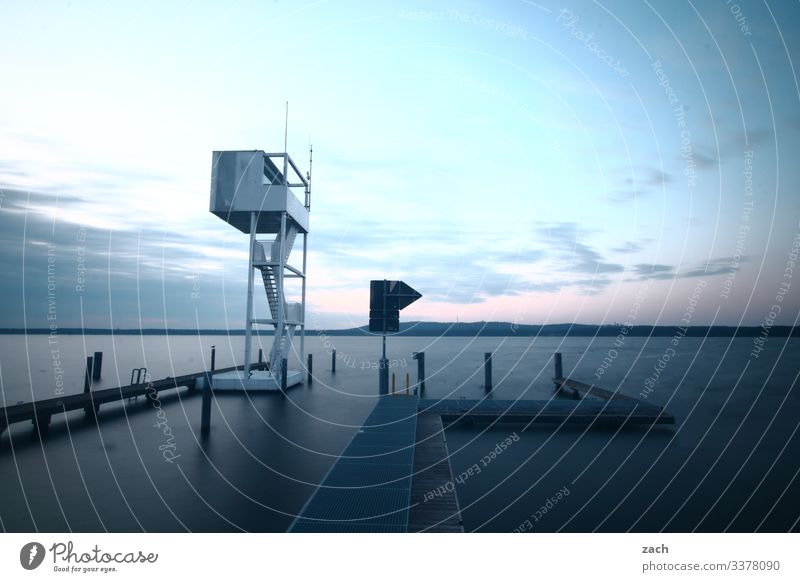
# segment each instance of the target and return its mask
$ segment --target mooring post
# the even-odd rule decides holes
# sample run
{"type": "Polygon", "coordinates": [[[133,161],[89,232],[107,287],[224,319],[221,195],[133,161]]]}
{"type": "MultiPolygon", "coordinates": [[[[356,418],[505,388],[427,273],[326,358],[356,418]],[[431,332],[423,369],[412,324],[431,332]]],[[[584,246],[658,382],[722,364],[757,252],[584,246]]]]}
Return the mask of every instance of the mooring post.
{"type": "Polygon", "coordinates": [[[410,395],[410,374],[406,371],[405,392],[406,396],[410,395]]]}
{"type": "Polygon", "coordinates": [[[287,389],[287,376],[288,362],[287,358],[281,358],[281,372],[280,377],[281,387],[281,391],[285,393],[287,389]]]}
{"type": "Polygon", "coordinates": [[[391,377],[391,392],[393,396],[395,395],[396,385],[396,379],[395,372],[392,372],[391,377]]]}
{"type": "Polygon", "coordinates": [[[99,380],[101,377],[102,369],[103,351],[94,351],[93,363],[92,378],[95,380],[99,380]]]}
{"type": "Polygon", "coordinates": [[[484,354],[485,359],[484,363],[485,373],[485,390],[490,392],[493,388],[492,383],[492,359],[491,361],[492,354],[489,352],[484,354]]]}
{"type": "Polygon", "coordinates": [[[93,357],[87,357],[86,362],[86,366],[84,382],[84,393],[89,393],[91,384],[91,377],[93,365],[93,357]]]}
{"type": "Polygon", "coordinates": [[[387,395],[389,392],[389,381],[388,374],[389,370],[388,361],[386,357],[386,335],[383,335],[383,342],[382,355],[379,366],[379,395],[387,395]]]}
{"type": "Polygon", "coordinates": [[[336,373],[336,349],[333,349],[332,352],[331,357],[332,357],[331,361],[331,365],[332,373],[336,373]]]}
{"type": "MultiPolygon", "coordinates": [[[[563,379],[562,353],[555,353],[554,357],[555,373],[555,380],[563,379]]],[[[559,390],[563,387],[558,381],[554,381],[556,389],[559,390]]]]}
{"type": "Polygon", "coordinates": [[[313,354],[309,353],[307,356],[307,378],[309,384],[313,382],[313,354]]]}
{"type": "Polygon", "coordinates": [[[85,413],[87,416],[97,412],[99,409],[99,404],[94,404],[91,395],[91,378],[93,374],[93,357],[87,357],[84,384],[84,393],[89,395],[90,401],[84,408],[85,413]]]}
{"type": "Polygon", "coordinates": [[[418,361],[418,366],[417,377],[417,382],[420,394],[424,393],[425,387],[425,352],[413,352],[412,358],[418,361]]]}
{"type": "Polygon", "coordinates": [[[258,354],[258,369],[261,370],[263,365],[263,349],[259,347],[258,354]]]}
{"type": "Polygon", "coordinates": [[[211,351],[211,362],[210,371],[205,376],[205,380],[203,388],[201,414],[201,433],[208,433],[210,429],[211,396],[212,390],[213,374],[215,367],[215,346],[212,346],[211,351]]]}

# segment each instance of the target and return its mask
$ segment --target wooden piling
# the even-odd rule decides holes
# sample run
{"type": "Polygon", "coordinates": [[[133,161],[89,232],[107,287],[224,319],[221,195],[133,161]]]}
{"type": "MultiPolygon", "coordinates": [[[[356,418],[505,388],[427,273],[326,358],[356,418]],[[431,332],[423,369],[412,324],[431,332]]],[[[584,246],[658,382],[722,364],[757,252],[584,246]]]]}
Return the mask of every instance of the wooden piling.
{"type": "Polygon", "coordinates": [[[555,353],[554,357],[555,373],[555,378],[563,378],[562,353],[555,353]]]}
{"type": "Polygon", "coordinates": [[[280,379],[281,390],[284,394],[287,389],[287,376],[288,362],[286,358],[281,359],[281,370],[280,379]]]}
{"type": "Polygon", "coordinates": [[[263,367],[263,349],[259,347],[258,354],[258,368],[260,371],[263,367]]]}
{"type": "Polygon", "coordinates": [[[392,372],[391,379],[391,392],[393,396],[395,395],[396,387],[396,377],[395,372],[392,372]]]}
{"type": "Polygon", "coordinates": [[[419,388],[419,393],[422,394],[425,389],[425,352],[414,352],[412,355],[413,359],[417,360],[418,364],[417,377],[417,384],[419,388]]]}
{"type": "Polygon", "coordinates": [[[211,361],[210,372],[205,375],[205,379],[202,396],[201,419],[201,433],[207,434],[210,430],[210,423],[211,401],[213,375],[215,368],[215,346],[212,346],[211,351],[211,361]]]}
{"type": "Polygon", "coordinates": [[[334,373],[335,375],[336,369],[336,349],[332,349],[331,360],[331,367],[332,373],[334,373]]]}
{"type": "MultiPolygon", "coordinates": [[[[91,416],[99,410],[99,404],[95,404],[91,396],[91,379],[93,375],[93,371],[94,361],[93,357],[87,357],[84,382],[84,394],[89,394],[89,403],[84,407],[84,411],[87,416],[91,416]]],[[[49,424],[49,418],[48,416],[47,424],[49,424]]]]}
{"type": "Polygon", "coordinates": [[[313,382],[313,354],[309,353],[307,356],[307,379],[309,384],[313,382]]]}
{"type": "Polygon", "coordinates": [[[490,352],[484,354],[485,383],[485,390],[490,392],[493,388],[492,383],[492,355],[490,352]]]}
{"type": "Polygon", "coordinates": [[[87,357],[86,361],[86,365],[84,383],[84,388],[83,392],[86,393],[90,392],[91,381],[91,377],[93,365],[93,357],[87,357]]]}
{"type": "Polygon", "coordinates": [[[99,380],[101,377],[102,370],[103,352],[101,351],[94,352],[93,362],[92,379],[95,380],[99,380]]]}

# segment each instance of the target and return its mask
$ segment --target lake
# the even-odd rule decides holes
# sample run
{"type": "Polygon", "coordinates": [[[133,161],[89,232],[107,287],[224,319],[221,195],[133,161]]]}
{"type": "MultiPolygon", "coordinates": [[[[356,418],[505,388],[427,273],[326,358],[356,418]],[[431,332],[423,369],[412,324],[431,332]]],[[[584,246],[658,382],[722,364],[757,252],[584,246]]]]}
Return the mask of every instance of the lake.
{"type": "MultiPolygon", "coordinates": [[[[482,426],[448,428],[447,439],[454,476],[466,471],[511,436],[512,444],[456,487],[467,531],[797,531],[800,514],[800,437],[797,431],[800,421],[800,340],[771,337],[758,357],[752,356],[753,338],[625,338],[621,344],[613,338],[470,338],[396,337],[387,342],[399,390],[416,381],[415,351],[426,352],[426,398],[553,399],[553,353],[563,353],[565,375],[662,405],[677,419],[674,427],[637,428],[482,426]],[[494,390],[487,396],[483,386],[483,352],[493,352],[494,390]]],[[[160,394],[161,415],[146,398],[102,406],[98,421],[84,419],[81,412],[54,418],[47,438],[39,440],[29,423],[14,425],[0,437],[0,527],[9,531],[284,531],[376,403],[379,337],[328,337],[312,333],[306,337],[306,350],[314,355],[314,381],[291,389],[285,397],[275,394],[219,394],[212,404],[212,430],[205,438],[199,434],[200,397],[183,389],[160,394]],[[337,349],[337,372],[332,375],[330,350],[337,349]],[[172,438],[167,442],[162,427],[168,426],[172,438]]],[[[132,368],[146,367],[153,379],[200,371],[208,367],[211,345],[216,346],[217,368],[242,363],[243,336],[80,336],[0,336],[0,384],[3,406],[82,391],[85,356],[104,351],[103,375],[95,389],[128,384],[132,368]]]]}

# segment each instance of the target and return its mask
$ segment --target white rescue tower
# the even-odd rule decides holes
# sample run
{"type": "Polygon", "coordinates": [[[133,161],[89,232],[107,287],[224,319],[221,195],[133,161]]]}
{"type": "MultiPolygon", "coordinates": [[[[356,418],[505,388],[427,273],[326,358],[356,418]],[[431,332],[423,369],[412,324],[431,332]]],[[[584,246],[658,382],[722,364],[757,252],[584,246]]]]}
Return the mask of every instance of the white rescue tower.
{"type": "Polygon", "coordinates": [[[239,230],[250,235],[244,364],[244,371],[213,375],[214,390],[276,390],[302,382],[302,372],[286,370],[294,336],[300,328],[300,363],[304,362],[307,244],[310,204],[310,171],[304,176],[287,153],[270,153],[255,151],[218,151],[213,153],[210,211],[239,230]],[[252,331],[254,325],[270,325],[274,327],[274,338],[266,363],[267,369],[252,364],[252,331]],[[261,274],[271,318],[254,319],[254,274],[256,270],[261,274]],[[300,301],[290,302],[286,299],[284,281],[298,277],[301,281],[300,301]],[[287,264],[298,233],[302,235],[302,269],[287,264]],[[299,202],[291,188],[303,188],[304,202],[299,202]],[[259,235],[274,235],[263,238],[259,235]]]}

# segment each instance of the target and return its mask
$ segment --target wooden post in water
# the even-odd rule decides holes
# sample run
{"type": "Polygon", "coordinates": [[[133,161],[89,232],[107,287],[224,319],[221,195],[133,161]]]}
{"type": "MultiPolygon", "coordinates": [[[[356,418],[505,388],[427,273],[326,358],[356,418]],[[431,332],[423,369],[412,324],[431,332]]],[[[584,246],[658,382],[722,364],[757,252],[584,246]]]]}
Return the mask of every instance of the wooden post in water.
{"type": "Polygon", "coordinates": [[[406,372],[405,392],[406,396],[410,395],[410,376],[408,372],[406,372]]]}
{"type": "MultiPolygon", "coordinates": [[[[554,374],[556,379],[563,379],[562,353],[554,353],[554,363],[555,369],[554,374]]],[[[561,384],[555,381],[555,386],[557,390],[561,390],[561,384]]]]}
{"type": "Polygon", "coordinates": [[[210,372],[206,374],[203,388],[201,414],[201,433],[206,434],[210,431],[211,395],[212,391],[213,373],[215,369],[215,346],[212,346],[211,351],[211,361],[210,372]]]}
{"type": "Polygon", "coordinates": [[[307,379],[309,384],[313,382],[313,354],[309,353],[307,356],[307,379]]]}
{"type": "Polygon", "coordinates": [[[493,390],[492,381],[492,353],[489,352],[484,354],[485,382],[485,389],[487,392],[493,390]]]}
{"type": "Polygon", "coordinates": [[[393,396],[395,395],[396,383],[396,381],[395,372],[392,372],[391,381],[391,392],[393,396]]]}
{"type": "Polygon", "coordinates": [[[84,388],[83,393],[90,393],[91,380],[91,376],[93,365],[93,357],[87,357],[86,362],[86,366],[84,382],[84,388]]]}
{"type": "Polygon", "coordinates": [[[259,347],[258,354],[258,369],[261,370],[263,366],[263,349],[259,347]]]}
{"type": "Polygon", "coordinates": [[[92,379],[94,380],[98,380],[101,378],[102,368],[103,352],[101,351],[94,352],[93,362],[92,379]]]}
{"type": "Polygon", "coordinates": [[[332,371],[335,375],[336,369],[336,349],[333,349],[332,352],[331,357],[332,355],[331,363],[331,367],[332,371]]]}
{"type": "Polygon", "coordinates": [[[425,352],[413,352],[412,356],[418,363],[417,382],[419,389],[420,396],[424,392],[425,388],[425,352]]]}
{"type": "Polygon", "coordinates": [[[288,361],[286,357],[281,360],[281,368],[280,381],[281,390],[284,394],[287,389],[287,377],[288,361]]]}
{"type": "MultiPolygon", "coordinates": [[[[91,379],[93,372],[93,357],[87,357],[84,384],[84,394],[91,394],[91,379]]],[[[99,410],[99,404],[92,404],[85,405],[84,410],[86,415],[89,416],[95,413],[99,410]]]]}

